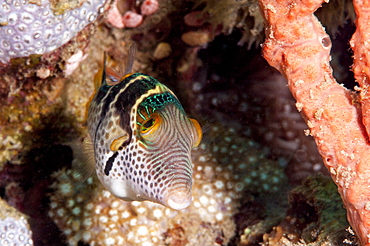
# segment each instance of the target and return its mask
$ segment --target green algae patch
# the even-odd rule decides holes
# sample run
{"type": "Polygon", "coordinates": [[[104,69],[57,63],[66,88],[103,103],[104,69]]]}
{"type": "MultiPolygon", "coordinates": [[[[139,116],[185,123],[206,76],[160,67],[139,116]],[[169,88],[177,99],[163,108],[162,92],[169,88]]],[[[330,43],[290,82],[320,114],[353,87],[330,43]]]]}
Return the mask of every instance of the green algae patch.
{"type": "MultiPolygon", "coordinates": [[[[322,175],[308,177],[303,183],[302,185],[297,187],[291,191],[289,198],[293,210],[296,210],[299,214],[299,208],[308,206],[312,208],[317,217],[317,221],[314,221],[305,228],[302,233],[302,237],[307,243],[316,242],[312,245],[322,242],[327,241],[330,236],[332,239],[335,232],[343,232],[344,228],[348,228],[349,224],[346,218],[346,212],[336,186],[330,178],[322,175]]],[[[305,213],[302,210],[300,213],[305,213]]]]}

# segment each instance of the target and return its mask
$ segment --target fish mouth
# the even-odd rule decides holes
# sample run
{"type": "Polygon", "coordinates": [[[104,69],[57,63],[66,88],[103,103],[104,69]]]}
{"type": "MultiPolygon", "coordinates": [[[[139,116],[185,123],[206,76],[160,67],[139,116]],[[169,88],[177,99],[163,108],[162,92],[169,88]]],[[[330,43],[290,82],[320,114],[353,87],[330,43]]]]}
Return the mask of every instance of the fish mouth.
{"type": "Polygon", "coordinates": [[[165,201],[166,205],[172,209],[177,210],[181,210],[186,208],[191,204],[192,200],[191,185],[185,185],[188,187],[175,188],[170,190],[167,195],[166,194],[165,201]]]}

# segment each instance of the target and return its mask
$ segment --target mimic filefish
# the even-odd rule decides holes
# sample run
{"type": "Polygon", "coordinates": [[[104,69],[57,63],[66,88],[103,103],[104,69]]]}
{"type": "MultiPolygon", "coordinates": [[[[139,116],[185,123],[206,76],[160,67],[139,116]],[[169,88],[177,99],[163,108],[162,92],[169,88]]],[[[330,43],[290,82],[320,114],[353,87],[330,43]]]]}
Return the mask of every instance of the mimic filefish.
{"type": "Polygon", "coordinates": [[[141,73],[127,74],[122,77],[104,66],[101,75],[101,84],[89,106],[87,124],[95,159],[95,167],[97,175],[103,186],[116,196],[127,201],[136,201],[149,200],[177,210],[185,208],[191,204],[192,176],[191,149],[200,143],[202,136],[202,131],[198,122],[188,117],[176,96],[170,89],[152,77],[141,73]]]}

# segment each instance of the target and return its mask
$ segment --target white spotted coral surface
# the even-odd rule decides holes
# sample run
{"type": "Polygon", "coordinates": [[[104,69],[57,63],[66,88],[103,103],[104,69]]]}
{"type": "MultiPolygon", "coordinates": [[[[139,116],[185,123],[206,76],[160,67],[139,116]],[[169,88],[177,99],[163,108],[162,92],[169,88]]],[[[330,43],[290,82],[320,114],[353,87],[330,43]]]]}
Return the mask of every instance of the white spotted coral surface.
{"type": "MultiPolygon", "coordinates": [[[[232,237],[235,227],[232,217],[236,210],[237,204],[236,200],[241,194],[231,192],[226,186],[220,187],[211,183],[216,179],[213,164],[211,164],[197,172],[195,172],[211,180],[198,180],[194,192],[193,204],[187,209],[180,211],[176,211],[158,204],[150,202],[127,202],[117,198],[108,191],[100,189],[90,177],[85,183],[73,169],[60,171],[54,174],[58,181],[52,186],[55,190],[50,198],[51,201],[49,215],[66,236],[69,245],[78,245],[79,240],[92,245],[167,245],[175,240],[177,234],[181,234],[182,241],[188,245],[199,245],[200,241],[207,245],[213,245],[219,236],[225,243],[232,237]]],[[[229,183],[235,184],[231,179],[229,183]]]]}
{"type": "Polygon", "coordinates": [[[16,246],[20,245],[27,246],[33,246],[32,234],[28,222],[23,214],[19,212],[14,208],[10,206],[4,201],[0,199],[0,245],[4,246],[8,245],[9,246],[16,246]]]}
{"type": "Polygon", "coordinates": [[[87,25],[95,21],[100,13],[103,11],[103,6],[106,0],[85,0],[80,6],[57,15],[51,10],[49,0],[30,1],[28,0],[5,0],[0,2],[0,62],[5,64],[9,62],[11,58],[22,57],[26,57],[32,54],[42,54],[53,51],[66,43],[87,25]]]}

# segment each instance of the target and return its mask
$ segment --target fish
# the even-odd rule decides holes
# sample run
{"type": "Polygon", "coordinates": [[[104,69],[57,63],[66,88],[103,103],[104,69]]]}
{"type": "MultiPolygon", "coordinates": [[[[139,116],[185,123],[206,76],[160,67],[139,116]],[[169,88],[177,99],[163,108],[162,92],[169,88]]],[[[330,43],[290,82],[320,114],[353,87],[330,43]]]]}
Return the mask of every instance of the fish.
{"type": "Polygon", "coordinates": [[[175,210],[184,209],[190,205],[192,200],[192,173],[191,150],[200,144],[202,137],[202,130],[198,121],[188,116],[175,94],[166,86],[151,76],[141,73],[128,73],[123,76],[106,67],[104,58],[104,68],[96,74],[100,81],[100,85],[88,106],[87,119],[87,127],[94,155],[94,165],[97,176],[104,187],[117,197],[126,201],[142,201],[147,200],[164,205],[175,210]]]}

